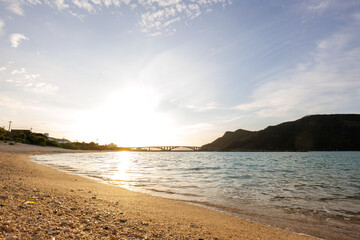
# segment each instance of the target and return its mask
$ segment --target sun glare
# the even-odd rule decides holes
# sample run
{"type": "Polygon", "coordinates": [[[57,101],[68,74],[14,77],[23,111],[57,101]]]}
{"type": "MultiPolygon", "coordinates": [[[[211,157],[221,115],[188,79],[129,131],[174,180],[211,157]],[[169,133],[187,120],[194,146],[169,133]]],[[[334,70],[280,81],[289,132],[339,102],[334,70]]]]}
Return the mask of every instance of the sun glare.
{"type": "Polygon", "coordinates": [[[122,152],[118,155],[119,157],[119,162],[117,166],[117,170],[111,178],[111,179],[119,181],[126,181],[130,180],[130,175],[129,177],[128,171],[130,168],[131,163],[130,160],[132,152],[122,152]]]}
{"type": "Polygon", "coordinates": [[[126,146],[131,147],[151,145],[162,145],[171,142],[172,121],[167,115],[158,111],[157,107],[159,103],[159,98],[155,91],[148,89],[131,87],[116,92],[112,94],[96,109],[83,113],[79,117],[79,125],[80,135],[85,137],[89,141],[98,139],[101,144],[113,142],[120,146],[126,146]]]}

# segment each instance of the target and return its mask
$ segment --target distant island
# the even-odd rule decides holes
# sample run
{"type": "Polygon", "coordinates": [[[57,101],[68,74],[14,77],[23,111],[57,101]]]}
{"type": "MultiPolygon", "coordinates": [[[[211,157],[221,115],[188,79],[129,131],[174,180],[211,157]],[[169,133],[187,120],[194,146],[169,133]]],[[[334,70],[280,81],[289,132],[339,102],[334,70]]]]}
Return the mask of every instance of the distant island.
{"type": "Polygon", "coordinates": [[[360,151],[360,114],[332,114],[330,115],[314,115],[306,116],[295,121],[285,122],[275,126],[271,126],[259,131],[251,131],[239,129],[234,132],[227,132],[221,137],[212,142],[201,147],[202,150],[229,151],[360,151]]]}

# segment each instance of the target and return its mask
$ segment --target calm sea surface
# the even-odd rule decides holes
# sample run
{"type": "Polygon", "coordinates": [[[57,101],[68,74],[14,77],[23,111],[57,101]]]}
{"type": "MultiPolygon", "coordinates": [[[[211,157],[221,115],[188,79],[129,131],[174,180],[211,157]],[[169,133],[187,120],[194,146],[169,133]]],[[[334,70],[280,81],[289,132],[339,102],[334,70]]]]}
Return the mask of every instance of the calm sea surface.
{"type": "Polygon", "coordinates": [[[233,209],[242,208],[248,204],[266,206],[303,213],[311,213],[322,214],[360,221],[360,152],[317,152],[295,153],[249,153],[199,152],[109,152],[105,153],[87,153],[39,155],[32,156],[34,161],[71,173],[88,177],[133,190],[152,194],[158,196],[193,202],[206,205],[222,206],[233,209]]]}

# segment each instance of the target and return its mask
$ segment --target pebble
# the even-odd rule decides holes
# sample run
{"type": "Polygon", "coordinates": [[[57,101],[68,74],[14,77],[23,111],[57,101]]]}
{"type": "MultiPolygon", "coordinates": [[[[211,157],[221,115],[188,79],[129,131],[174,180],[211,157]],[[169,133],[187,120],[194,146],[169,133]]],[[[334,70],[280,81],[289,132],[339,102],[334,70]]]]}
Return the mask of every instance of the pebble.
{"type": "Polygon", "coordinates": [[[18,239],[17,236],[9,236],[11,237],[7,237],[6,240],[13,240],[18,239]]]}
{"type": "MultiPolygon", "coordinates": [[[[7,240],[30,239],[47,239],[51,240],[64,239],[178,239],[184,239],[180,233],[168,230],[165,225],[162,229],[148,219],[144,221],[136,215],[134,219],[130,219],[132,212],[121,208],[122,201],[93,201],[90,199],[97,199],[97,195],[90,190],[82,189],[74,184],[74,189],[63,189],[63,191],[58,191],[54,188],[47,189],[45,182],[44,185],[38,185],[25,181],[18,181],[19,175],[14,172],[12,178],[2,177],[0,188],[0,239],[7,240]],[[81,191],[90,193],[86,196],[87,201],[81,196],[81,191]],[[126,216],[121,212],[126,210],[126,216]],[[166,238],[172,234],[172,238],[166,238]]],[[[199,239],[189,234],[189,239],[199,239]]],[[[0,171],[1,176],[3,165],[0,171]]],[[[101,194],[99,199],[103,199],[101,194]]]]}
{"type": "Polygon", "coordinates": [[[67,225],[68,224],[64,221],[62,222],[61,222],[60,226],[62,227],[67,225]]]}

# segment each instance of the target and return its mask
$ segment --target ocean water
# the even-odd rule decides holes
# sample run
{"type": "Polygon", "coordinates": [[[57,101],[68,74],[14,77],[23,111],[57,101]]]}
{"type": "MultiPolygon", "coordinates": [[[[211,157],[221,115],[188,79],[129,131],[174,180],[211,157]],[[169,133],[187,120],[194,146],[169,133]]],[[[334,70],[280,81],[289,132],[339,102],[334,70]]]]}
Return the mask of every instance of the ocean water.
{"type": "Polygon", "coordinates": [[[108,152],[104,153],[89,153],[38,155],[31,157],[35,161],[56,168],[63,171],[96,179],[111,184],[117,185],[134,191],[138,191],[162,197],[186,201],[241,212],[249,206],[273,207],[284,211],[331,217],[360,223],[360,152],[266,152],[257,153],[227,152],[108,152]]]}

